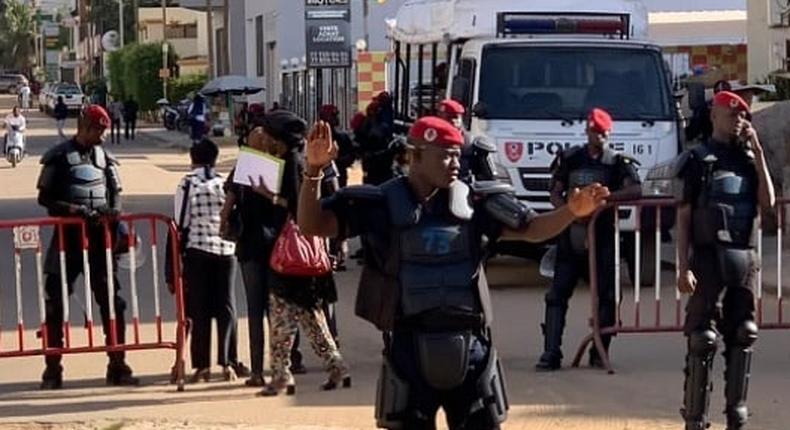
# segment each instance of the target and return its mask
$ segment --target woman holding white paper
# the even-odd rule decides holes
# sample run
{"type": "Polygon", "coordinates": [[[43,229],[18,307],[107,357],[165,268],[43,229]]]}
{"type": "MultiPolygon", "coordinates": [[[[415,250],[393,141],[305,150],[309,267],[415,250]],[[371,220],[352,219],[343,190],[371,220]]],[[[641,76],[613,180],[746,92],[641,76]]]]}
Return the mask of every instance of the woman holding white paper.
{"type": "MultiPolygon", "coordinates": [[[[322,306],[327,301],[332,299],[335,293],[326,279],[307,277],[285,277],[270,272],[268,262],[273,244],[289,217],[295,217],[298,194],[304,164],[302,150],[307,131],[307,124],[293,113],[280,110],[268,114],[263,121],[263,126],[252,131],[248,139],[249,145],[285,161],[279,193],[272,192],[260,179],[249,178],[251,183],[255,184],[254,191],[265,198],[271,206],[257,215],[266,218],[266,225],[275,229],[267,236],[267,245],[255,251],[259,275],[262,270],[260,266],[264,265],[268,277],[271,337],[270,342],[273,374],[271,383],[266,386],[260,394],[264,396],[278,395],[283,391],[290,395],[295,394],[295,383],[291,369],[291,351],[299,326],[317,355],[322,359],[330,377],[320,388],[330,390],[342,385],[351,385],[347,367],[330,333],[322,306]]],[[[253,358],[253,370],[257,370],[257,359],[253,358]]]]}

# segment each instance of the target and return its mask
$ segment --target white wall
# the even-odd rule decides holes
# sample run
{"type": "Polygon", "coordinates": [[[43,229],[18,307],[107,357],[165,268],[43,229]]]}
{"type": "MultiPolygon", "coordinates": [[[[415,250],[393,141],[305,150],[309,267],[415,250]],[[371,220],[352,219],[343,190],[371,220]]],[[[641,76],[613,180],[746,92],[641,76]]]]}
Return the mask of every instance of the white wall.
{"type": "MultiPolygon", "coordinates": [[[[169,23],[177,22],[182,24],[197,23],[197,39],[177,39],[172,42],[174,46],[181,57],[203,56],[208,57],[208,37],[206,17],[205,13],[189,9],[169,7],[167,10],[167,19],[169,23]]],[[[162,26],[161,24],[162,12],[161,8],[139,8],[138,21],[144,23],[148,20],[154,20],[160,22],[144,24],[149,27],[147,37],[143,42],[157,42],[162,40],[162,26]]]]}

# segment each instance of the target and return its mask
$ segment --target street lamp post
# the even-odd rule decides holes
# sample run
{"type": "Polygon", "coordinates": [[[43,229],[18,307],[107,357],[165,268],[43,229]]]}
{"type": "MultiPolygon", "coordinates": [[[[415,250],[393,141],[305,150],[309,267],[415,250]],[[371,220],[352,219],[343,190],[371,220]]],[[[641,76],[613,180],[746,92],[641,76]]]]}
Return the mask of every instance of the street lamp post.
{"type": "MultiPolygon", "coordinates": [[[[168,70],[168,52],[169,48],[166,30],[167,28],[167,11],[166,0],[161,0],[162,14],[163,34],[162,55],[163,53],[162,66],[163,72],[168,70]]],[[[167,98],[167,84],[168,76],[163,76],[162,79],[163,98],[167,98]]]]}
{"type": "Polygon", "coordinates": [[[119,27],[120,47],[123,48],[124,46],[124,7],[123,0],[118,0],[119,6],[119,27]]]}

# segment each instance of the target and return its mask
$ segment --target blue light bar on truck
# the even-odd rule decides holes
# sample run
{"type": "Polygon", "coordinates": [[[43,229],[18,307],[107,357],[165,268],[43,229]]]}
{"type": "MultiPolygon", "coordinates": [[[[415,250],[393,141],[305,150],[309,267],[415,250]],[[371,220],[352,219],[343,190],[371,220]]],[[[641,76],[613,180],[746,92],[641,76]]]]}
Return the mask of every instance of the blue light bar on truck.
{"type": "Polygon", "coordinates": [[[497,32],[499,37],[510,37],[522,35],[577,34],[594,34],[604,36],[616,36],[624,39],[629,38],[630,18],[628,14],[582,13],[566,14],[531,13],[527,12],[503,12],[498,14],[498,28],[497,32]]]}

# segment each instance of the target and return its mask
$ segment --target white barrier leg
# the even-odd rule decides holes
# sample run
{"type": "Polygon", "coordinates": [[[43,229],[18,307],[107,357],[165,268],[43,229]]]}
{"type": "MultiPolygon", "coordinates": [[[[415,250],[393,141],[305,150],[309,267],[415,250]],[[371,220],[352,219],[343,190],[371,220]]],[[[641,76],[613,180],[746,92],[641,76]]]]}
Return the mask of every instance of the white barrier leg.
{"type": "Polygon", "coordinates": [[[15,251],[15,284],[17,321],[18,341],[18,347],[19,351],[24,351],[24,323],[22,301],[22,274],[21,251],[18,247],[15,251]]]}
{"type": "Polygon", "coordinates": [[[139,323],[139,310],[138,295],[136,277],[136,254],[135,250],[136,242],[136,235],[133,222],[129,221],[129,252],[130,270],[130,286],[132,306],[132,320],[134,331],[134,339],[135,344],[140,344],[139,323]]]}

